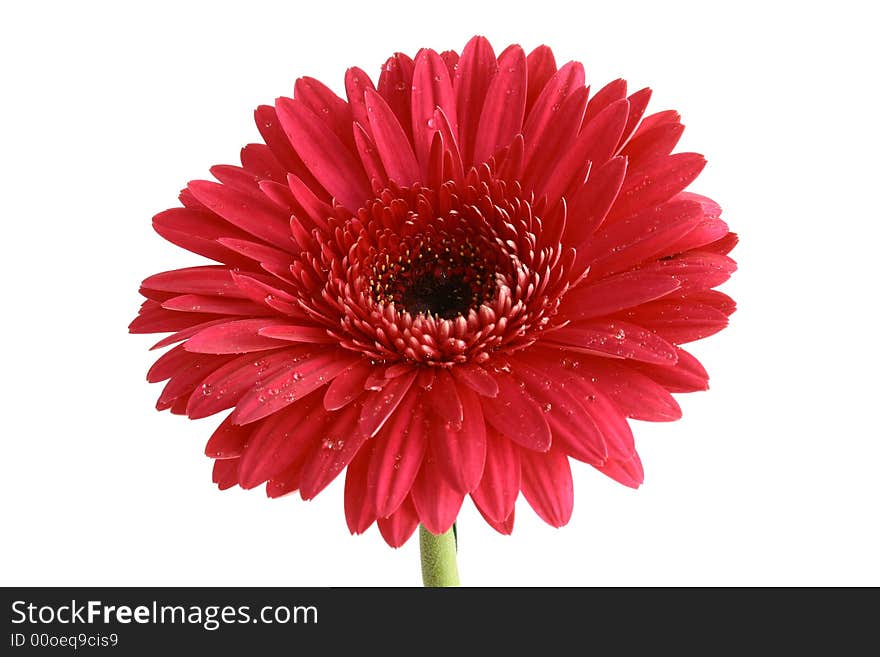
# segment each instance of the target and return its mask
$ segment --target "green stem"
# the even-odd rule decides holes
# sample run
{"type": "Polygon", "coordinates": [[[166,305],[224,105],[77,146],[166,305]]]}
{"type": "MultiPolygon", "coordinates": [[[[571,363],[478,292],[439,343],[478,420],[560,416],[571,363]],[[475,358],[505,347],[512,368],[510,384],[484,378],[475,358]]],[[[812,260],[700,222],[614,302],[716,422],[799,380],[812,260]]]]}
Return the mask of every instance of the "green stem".
{"type": "Polygon", "coordinates": [[[456,559],[456,536],[452,528],[443,534],[438,536],[429,532],[424,526],[420,525],[419,530],[422,575],[424,587],[455,587],[460,585],[456,559]]]}

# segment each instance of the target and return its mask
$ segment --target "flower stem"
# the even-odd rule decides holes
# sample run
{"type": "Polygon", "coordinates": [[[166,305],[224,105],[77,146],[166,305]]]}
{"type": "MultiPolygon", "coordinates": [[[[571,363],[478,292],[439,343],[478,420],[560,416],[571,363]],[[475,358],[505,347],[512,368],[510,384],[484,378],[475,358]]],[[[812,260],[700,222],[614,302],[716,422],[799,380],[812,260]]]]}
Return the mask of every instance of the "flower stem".
{"type": "Polygon", "coordinates": [[[424,526],[420,525],[419,530],[422,575],[424,587],[453,587],[460,586],[456,557],[457,550],[455,533],[453,528],[441,535],[435,535],[428,531],[424,526]]]}

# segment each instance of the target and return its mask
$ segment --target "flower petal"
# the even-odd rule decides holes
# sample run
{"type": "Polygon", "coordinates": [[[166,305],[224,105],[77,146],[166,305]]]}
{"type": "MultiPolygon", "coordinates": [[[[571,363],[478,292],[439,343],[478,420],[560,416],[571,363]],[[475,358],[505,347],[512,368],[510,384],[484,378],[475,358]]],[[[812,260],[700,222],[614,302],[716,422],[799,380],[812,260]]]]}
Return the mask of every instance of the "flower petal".
{"type": "Polygon", "coordinates": [[[527,75],[528,83],[526,111],[529,112],[546,84],[557,70],[555,59],[552,51],[547,45],[539,45],[527,56],[527,75]]]}
{"type": "Polygon", "coordinates": [[[676,357],[676,351],[674,346],[652,332],[634,324],[617,320],[600,320],[587,321],[555,330],[547,334],[544,343],[556,345],[566,350],[597,355],[606,355],[614,358],[629,359],[658,364],[674,364],[676,357]]]}
{"type": "Polygon", "coordinates": [[[377,92],[367,90],[365,94],[365,104],[368,114],[369,123],[374,141],[385,172],[389,179],[401,186],[409,186],[418,181],[421,175],[418,162],[406,134],[391,109],[377,92]]]}
{"type": "Polygon", "coordinates": [[[609,216],[611,220],[632,216],[668,201],[684,189],[699,175],[706,163],[704,156],[694,153],[678,153],[661,158],[657,158],[645,164],[644,168],[638,171],[630,170],[622,186],[616,202],[609,216]]]}
{"type": "Polygon", "coordinates": [[[443,534],[451,528],[459,513],[465,494],[456,490],[445,480],[436,466],[428,458],[422,461],[421,469],[413,484],[411,496],[420,521],[428,531],[436,535],[443,534]]]}
{"type": "Polygon", "coordinates": [[[209,327],[197,333],[185,343],[185,349],[190,352],[212,354],[238,354],[279,348],[283,346],[285,342],[260,335],[259,331],[264,328],[284,324],[283,320],[268,318],[258,318],[229,321],[225,323],[209,327]]]}
{"type": "Polygon", "coordinates": [[[626,416],[634,419],[659,422],[678,420],[681,416],[681,408],[665,388],[631,367],[601,359],[591,359],[587,367],[592,376],[591,380],[602,393],[608,396],[626,416]]]}
{"type": "Polygon", "coordinates": [[[239,401],[233,415],[234,421],[240,424],[247,424],[267,416],[301,399],[311,392],[327,384],[338,374],[356,360],[359,356],[331,347],[330,348],[312,345],[310,351],[298,357],[298,361],[266,380],[262,389],[253,389],[239,401]]]}
{"type": "Polygon", "coordinates": [[[356,212],[371,195],[370,186],[363,169],[352,153],[320,119],[299,101],[282,98],[277,101],[278,117],[287,136],[309,170],[327,191],[342,205],[351,212],[356,212]]]}
{"type": "Polygon", "coordinates": [[[422,412],[417,404],[418,394],[408,394],[400,408],[388,424],[375,439],[375,451],[370,462],[368,477],[368,486],[377,514],[380,518],[386,517],[395,512],[408,495],[421,466],[426,447],[426,423],[422,412]]]}
{"type": "Polygon", "coordinates": [[[406,397],[417,375],[417,370],[413,369],[408,373],[393,379],[380,390],[370,392],[363,401],[360,419],[360,428],[369,438],[376,435],[406,397]]]}
{"type": "Polygon", "coordinates": [[[208,457],[215,459],[228,459],[240,457],[254,429],[252,426],[244,427],[235,425],[228,416],[212,434],[206,446],[205,453],[208,457]]]}
{"type": "MultiPolygon", "coordinates": [[[[312,453],[304,468],[300,483],[301,496],[305,500],[313,498],[335,479],[338,474],[348,465],[362,447],[368,436],[359,430],[358,421],[359,409],[355,406],[349,406],[337,413],[329,414],[323,432],[319,438],[316,451],[312,453]]],[[[322,407],[317,410],[321,415],[327,415],[322,407]]]]}
{"type": "Polygon", "coordinates": [[[209,181],[197,180],[189,183],[188,188],[193,195],[208,208],[230,223],[248,233],[286,251],[292,251],[293,247],[288,225],[288,218],[274,205],[257,199],[253,196],[231,188],[222,184],[209,181]]]}
{"type": "Polygon", "coordinates": [[[364,384],[368,376],[373,372],[374,368],[364,358],[355,362],[336,376],[326,390],[323,403],[326,410],[335,411],[344,407],[365,393],[364,384]]]}
{"type": "Polygon", "coordinates": [[[458,385],[458,394],[463,412],[463,420],[458,424],[447,422],[438,426],[432,423],[430,432],[429,451],[430,456],[453,487],[460,492],[470,492],[478,485],[482,477],[486,456],[486,427],[479,396],[471,390],[458,385]]]}
{"type": "Polygon", "coordinates": [[[321,434],[326,418],[323,413],[315,413],[318,400],[313,396],[290,406],[268,417],[257,425],[243,451],[239,468],[239,483],[242,488],[250,489],[264,483],[310,451],[321,434]]]}
{"type": "Polygon", "coordinates": [[[562,307],[566,317],[572,321],[590,319],[607,315],[643,304],[665,296],[677,290],[680,286],[680,282],[670,275],[639,270],[614,275],[594,282],[581,285],[566,294],[562,307]]]}
{"type": "Polygon", "coordinates": [[[395,512],[384,518],[380,517],[377,522],[381,535],[388,545],[393,548],[401,547],[413,534],[419,523],[419,519],[411,498],[408,496],[395,512]]]}
{"type": "Polygon", "coordinates": [[[362,448],[347,467],[344,491],[344,506],[347,525],[352,534],[362,534],[376,521],[376,515],[367,492],[367,478],[370,459],[372,455],[372,448],[362,448]]]}
{"type": "Polygon", "coordinates": [[[202,380],[200,392],[191,396],[187,406],[187,415],[192,419],[202,418],[234,406],[252,388],[261,385],[262,381],[272,376],[286,365],[292,364],[305,347],[285,348],[272,352],[249,353],[232,360],[208,375],[202,380]]]}
{"type": "Polygon", "coordinates": [[[447,117],[454,122],[453,126],[457,137],[457,115],[455,97],[448,69],[440,56],[432,49],[422,49],[416,57],[412,81],[411,111],[413,144],[418,161],[426,172],[431,145],[436,128],[434,120],[434,112],[437,107],[441,108],[447,117]]]}
{"type": "Polygon", "coordinates": [[[521,451],[511,441],[491,429],[487,434],[486,460],[482,478],[478,487],[472,491],[471,495],[481,512],[496,522],[502,522],[508,518],[512,512],[521,487],[521,451]]]}
{"type": "Polygon", "coordinates": [[[544,414],[532,396],[522,388],[510,374],[500,374],[496,376],[499,387],[499,394],[497,398],[482,397],[481,402],[486,420],[506,437],[528,449],[545,452],[551,447],[551,433],[544,414]]]}
{"type": "Polygon", "coordinates": [[[503,52],[498,61],[498,71],[492,79],[488,88],[475,139],[473,162],[477,164],[487,161],[497,151],[510,143],[521,130],[524,117],[527,87],[525,55],[520,47],[516,46],[503,52]]]}
{"type": "Polygon", "coordinates": [[[453,86],[456,98],[459,144],[463,162],[468,163],[472,161],[473,150],[481,112],[489,85],[497,69],[497,63],[493,49],[485,37],[475,36],[467,44],[463,50],[454,77],[453,86]]]}
{"type": "Polygon", "coordinates": [[[499,389],[497,382],[488,371],[478,365],[462,364],[452,368],[452,373],[456,380],[483,396],[490,397],[494,397],[498,395],[499,389]]]}
{"type": "Polygon", "coordinates": [[[694,392],[708,389],[708,374],[696,358],[681,348],[676,347],[677,361],[673,364],[664,366],[645,363],[632,363],[634,368],[650,377],[654,381],[671,392],[694,392]]]}
{"type": "Polygon", "coordinates": [[[546,453],[538,453],[528,450],[520,450],[522,473],[522,491],[525,498],[539,516],[551,526],[560,527],[569,522],[573,508],[573,486],[570,467],[567,456],[560,450],[552,449],[546,453]]]}
{"type": "Polygon", "coordinates": [[[396,53],[383,65],[377,85],[377,89],[395,113],[400,124],[407,133],[409,138],[412,139],[411,126],[411,93],[414,65],[413,60],[403,53],[396,53]]]}

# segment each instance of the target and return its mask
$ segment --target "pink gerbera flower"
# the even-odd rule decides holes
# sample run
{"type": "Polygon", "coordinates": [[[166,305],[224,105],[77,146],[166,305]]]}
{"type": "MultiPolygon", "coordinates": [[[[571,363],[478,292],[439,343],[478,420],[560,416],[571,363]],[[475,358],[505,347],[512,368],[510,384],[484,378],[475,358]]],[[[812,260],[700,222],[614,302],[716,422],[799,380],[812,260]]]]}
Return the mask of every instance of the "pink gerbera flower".
{"type": "Polygon", "coordinates": [[[156,214],[153,227],[167,240],[219,263],[159,273],[142,282],[146,300],[130,328],[133,333],[174,332],[155,347],[173,346],[149,370],[149,381],[167,381],[157,407],[198,419],[233,408],[206,444],[219,488],[260,486],[273,498],[295,491],[310,500],[345,469],[345,515],[351,532],[365,532],[375,521],[388,544],[401,546],[421,522],[433,535],[448,532],[468,495],[492,528],[509,534],[520,491],[538,515],[553,526],[565,525],[573,510],[572,457],[628,486],[639,486],[644,476],[627,418],[655,421],[677,420],[681,411],[670,393],[706,389],[707,373],[681,345],[725,328],[736,305],[716,289],[736,268],[727,254],[736,243],[713,200],[684,191],[703,169],[704,158],[694,153],[670,154],[683,131],[678,112],[666,111],[644,116],[650,90],[627,94],[626,82],[618,79],[591,95],[580,62],[557,67],[551,50],[543,45],[527,55],[515,44],[496,56],[486,38],[474,37],[461,53],[421,50],[414,59],[397,53],[384,64],[376,86],[365,72],[354,67],[345,74],[346,101],[313,78],[297,79],[293,96],[256,109],[256,123],[265,143],[246,145],[239,166],[217,165],[210,171],[219,182],[195,180],[180,195],[182,206],[156,214]]]}

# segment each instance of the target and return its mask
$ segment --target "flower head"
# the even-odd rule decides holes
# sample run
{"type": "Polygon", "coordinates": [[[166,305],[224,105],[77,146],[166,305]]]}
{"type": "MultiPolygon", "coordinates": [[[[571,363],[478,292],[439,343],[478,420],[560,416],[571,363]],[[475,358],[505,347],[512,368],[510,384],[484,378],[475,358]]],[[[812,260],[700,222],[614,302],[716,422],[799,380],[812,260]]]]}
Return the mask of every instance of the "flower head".
{"type": "Polygon", "coordinates": [[[392,547],[405,543],[419,522],[438,535],[450,528],[468,494],[491,526],[509,534],[520,490],[539,516],[556,527],[568,522],[574,504],[569,458],[586,463],[627,486],[638,486],[644,477],[627,418],[655,421],[677,420],[681,411],[670,393],[706,389],[706,371],[681,345],[725,327],[735,302],[715,288],[736,269],[727,254],[736,243],[714,201],[683,190],[700,174],[705,159],[694,153],[671,154],[684,128],[674,110],[644,116],[650,91],[629,94],[621,79],[590,95],[580,62],[557,67],[550,49],[542,45],[527,56],[516,44],[496,56],[487,40],[475,36],[460,53],[422,50],[413,59],[397,53],[384,64],[377,85],[357,67],[345,73],[345,101],[315,79],[299,78],[292,96],[255,110],[263,143],[243,147],[240,166],[213,166],[216,182],[194,181],[180,194],[181,206],[156,214],[153,227],[167,240],[219,263],[160,273],[145,279],[140,292],[147,298],[130,328],[135,333],[174,332],[155,346],[172,346],[147,374],[150,381],[168,380],[157,407],[198,419],[233,408],[208,441],[206,453],[215,460],[214,480],[221,488],[265,486],[270,498],[296,491],[311,499],[345,469],[345,515],[352,532],[363,532],[375,522],[392,547]]]}

